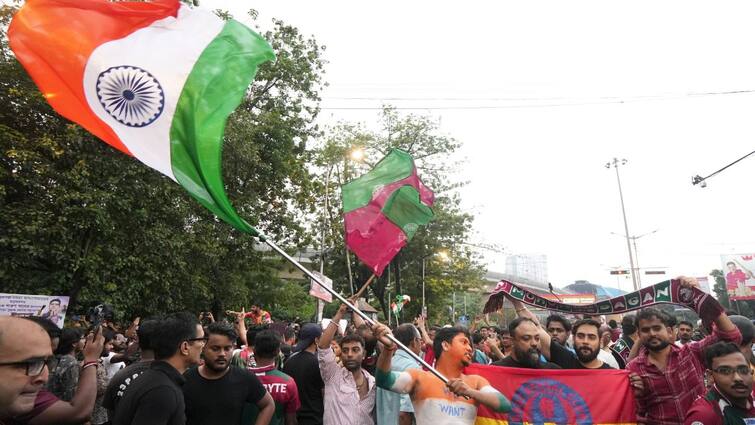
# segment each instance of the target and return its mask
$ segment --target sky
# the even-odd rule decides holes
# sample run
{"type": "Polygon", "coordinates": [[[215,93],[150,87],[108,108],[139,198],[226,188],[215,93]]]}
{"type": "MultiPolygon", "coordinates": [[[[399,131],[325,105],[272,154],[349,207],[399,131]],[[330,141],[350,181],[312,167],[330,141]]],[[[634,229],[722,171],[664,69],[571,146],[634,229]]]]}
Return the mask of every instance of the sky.
{"type": "MultiPolygon", "coordinates": [[[[721,265],[720,254],[755,253],[755,155],[710,179],[705,189],[691,184],[692,175],[706,176],[755,149],[755,31],[753,2],[651,1],[614,2],[598,1],[456,2],[437,1],[325,2],[201,0],[202,7],[227,9],[240,19],[249,8],[257,9],[262,29],[270,27],[271,18],[280,18],[326,46],[326,81],[331,85],[323,91],[321,125],[353,120],[375,128],[381,104],[392,104],[407,113],[428,114],[439,121],[441,132],[464,143],[457,157],[465,162],[454,178],[470,182],[463,192],[463,208],[476,216],[471,243],[497,244],[510,254],[546,253],[549,281],[561,287],[580,279],[630,290],[631,280],[608,275],[612,268],[628,268],[628,256],[615,170],[604,165],[614,158],[629,160],[620,170],[630,236],[642,236],[637,241],[639,267],[666,271],[667,276],[685,275],[704,276],[721,265]]],[[[482,251],[489,270],[505,272],[505,254],[482,251]]],[[[643,286],[665,278],[641,275],[643,286]]]]}

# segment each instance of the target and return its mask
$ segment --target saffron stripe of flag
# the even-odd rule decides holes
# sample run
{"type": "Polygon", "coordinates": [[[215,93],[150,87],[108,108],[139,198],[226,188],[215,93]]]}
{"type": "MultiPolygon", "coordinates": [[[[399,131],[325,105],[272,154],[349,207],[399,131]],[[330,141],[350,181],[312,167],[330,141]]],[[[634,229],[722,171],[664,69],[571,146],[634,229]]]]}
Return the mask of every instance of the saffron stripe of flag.
{"type": "Polygon", "coordinates": [[[223,136],[228,116],[240,103],[260,64],[275,58],[271,48],[262,37],[234,20],[224,21],[209,11],[190,8],[176,0],[156,0],[148,2],[114,2],[106,0],[28,0],[14,17],[8,29],[10,47],[50,104],[59,114],[75,122],[110,145],[150,166],[180,184],[195,198],[219,217],[240,230],[250,233],[257,232],[238,215],[226,195],[221,170],[221,156],[223,136]]]}

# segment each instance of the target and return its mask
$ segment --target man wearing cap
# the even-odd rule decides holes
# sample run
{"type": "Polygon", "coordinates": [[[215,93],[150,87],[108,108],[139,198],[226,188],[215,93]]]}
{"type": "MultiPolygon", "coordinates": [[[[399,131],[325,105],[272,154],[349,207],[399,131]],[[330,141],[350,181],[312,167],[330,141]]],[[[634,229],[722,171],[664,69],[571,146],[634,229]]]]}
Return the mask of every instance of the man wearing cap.
{"type": "Polygon", "coordinates": [[[324,416],[323,397],[324,384],[322,379],[316,354],[317,344],[322,333],[320,324],[308,323],[303,325],[299,333],[298,342],[294,347],[292,356],[286,361],[283,372],[295,379],[302,408],[297,411],[298,425],[322,425],[324,416]]]}

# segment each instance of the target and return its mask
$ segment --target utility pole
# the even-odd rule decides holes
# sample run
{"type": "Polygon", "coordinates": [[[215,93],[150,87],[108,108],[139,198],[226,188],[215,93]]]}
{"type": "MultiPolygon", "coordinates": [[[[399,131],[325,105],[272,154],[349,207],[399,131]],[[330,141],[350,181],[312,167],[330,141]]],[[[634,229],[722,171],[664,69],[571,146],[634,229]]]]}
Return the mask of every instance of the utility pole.
{"type": "Polygon", "coordinates": [[[630,267],[634,290],[640,290],[639,286],[634,262],[634,258],[630,241],[629,233],[621,184],[618,166],[625,165],[628,161],[625,159],[620,159],[615,158],[604,165],[609,169],[613,166],[616,171],[619,192],[622,212],[624,223],[626,240],[630,263],[630,267]]]}
{"type": "Polygon", "coordinates": [[[640,272],[641,268],[639,263],[639,259],[637,245],[637,240],[643,237],[656,233],[659,229],[637,236],[632,236],[622,235],[618,233],[611,232],[612,235],[628,237],[632,242],[634,249],[634,253],[635,267],[633,270],[633,274],[636,272],[638,287],[641,287],[641,274],[640,272]]]}

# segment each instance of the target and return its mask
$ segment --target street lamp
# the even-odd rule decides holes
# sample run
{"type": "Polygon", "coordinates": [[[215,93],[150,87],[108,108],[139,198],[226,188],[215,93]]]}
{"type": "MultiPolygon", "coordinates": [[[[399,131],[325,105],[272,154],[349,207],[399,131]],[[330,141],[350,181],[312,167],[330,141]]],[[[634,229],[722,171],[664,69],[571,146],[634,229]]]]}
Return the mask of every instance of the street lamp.
{"type": "Polygon", "coordinates": [[[363,148],[359,147],[355,147],[357,148],[352,149],[350,153],[350,156],[352,160],[359,162],[363,160],[365,156],[365,152],[363,148]]]}
{"type": "Polygon", "coordinates": [[[633,282],[633,286],[635,291],[640,289],[635,271],[634,259],[631,247],[628,227],[620,179],[619,172],[619,165],[626,165],[628,161],[625,159],[620,159],[615,158],[604,165],[608,170],[613,166],[616,170],[617,179],[619,192],[626,237],[627,245],[629,256],[631,272],[633,282]]]}

